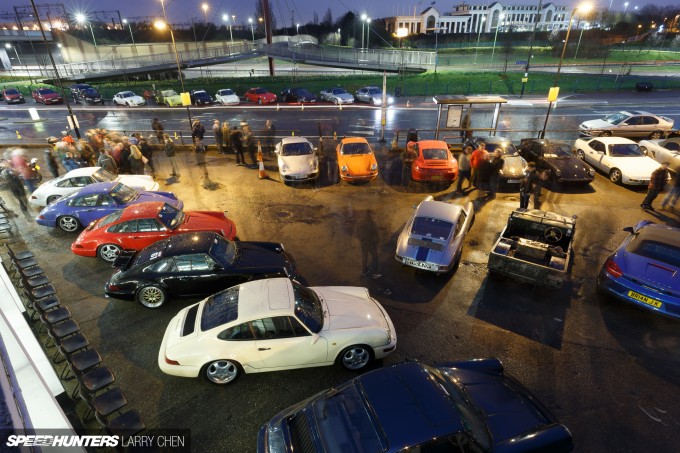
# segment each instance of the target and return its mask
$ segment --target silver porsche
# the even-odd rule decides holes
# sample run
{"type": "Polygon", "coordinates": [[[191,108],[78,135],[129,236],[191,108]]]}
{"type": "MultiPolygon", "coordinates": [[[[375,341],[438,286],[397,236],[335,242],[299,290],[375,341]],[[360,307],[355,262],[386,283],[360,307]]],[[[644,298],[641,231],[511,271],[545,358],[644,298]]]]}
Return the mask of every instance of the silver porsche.
{"type": "Polygon", "coordinates": [[[406,224],[398,239],[395,257],[402,265],[433,272],[439,274],[446,273],[456,268],[460,260],[465,236],[474,222],[475,215],[472,203],[468,202],[464,205],[435,201],[432,196],[428,196],[416,207],[412,216],[406,224]]]}

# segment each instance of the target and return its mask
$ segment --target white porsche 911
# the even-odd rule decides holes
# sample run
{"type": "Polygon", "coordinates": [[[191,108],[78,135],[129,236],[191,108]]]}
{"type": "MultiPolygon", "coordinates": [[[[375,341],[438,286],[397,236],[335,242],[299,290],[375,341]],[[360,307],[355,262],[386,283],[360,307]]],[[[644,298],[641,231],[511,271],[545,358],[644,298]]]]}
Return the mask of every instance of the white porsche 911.
{"type": "Polygon", "coordinates": [[[248,282],[219,292],[196,304],[182,310],[169,322],[159,351],[158,363],[161,370],[170,375],[186,377],[204,376],[209,381],[216,384],[228,384],[234,381],[243,373],[254,373],[331,365],[338,362],[351,371],[364,369],[372,360],[384,358],[396,349],[397,338],[393,324],[383,307],[371,297],[365,287],[306,287],[287,278],[274,278],[248,282]]]}
{"type": "Polygon", "coordinates": [[[600,137],[589,139],[579,139],[575,141],[574,149],[577,156],[598,170],[608,175],[610,180],[616,184],[643,185],[649,184],[651,173],[660,166],[657,162],[644,154],[639,145],[630,139],[619,137],[600,137]]]}
{"type": "Polygon", "coordinates": [[[306,138],[298,136],[286,137],[276,145],[275,151],[277,158],[280,176],[281,181],[285,183],[292,182],[299,182],[316,179],[319,175],[319,166],[318,159],[313,146],[306,138]]]}

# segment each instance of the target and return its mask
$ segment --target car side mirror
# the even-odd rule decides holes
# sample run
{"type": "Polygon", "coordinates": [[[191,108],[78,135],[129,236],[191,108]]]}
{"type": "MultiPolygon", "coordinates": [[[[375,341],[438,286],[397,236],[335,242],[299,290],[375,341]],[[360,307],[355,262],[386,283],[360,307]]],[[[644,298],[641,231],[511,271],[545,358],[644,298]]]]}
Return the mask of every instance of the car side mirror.
{"type": "Polygon", "coordinates": [[[626,227],[622,229],[624,230],[622,231],[632,234],[634,233],[634,228],[632,227],[626,227]]]}
{"type": "Polygon", "coordinates": [[[224,269],[220,264],[216,263],[212,266],[212,270],[215,271],[220,271],[224,269]]]}
{"type": "Polygon", "coordinates": [[[630,125],[626,122],[624,122],[620,123],[621,126],[625,126],[630,125]]]}

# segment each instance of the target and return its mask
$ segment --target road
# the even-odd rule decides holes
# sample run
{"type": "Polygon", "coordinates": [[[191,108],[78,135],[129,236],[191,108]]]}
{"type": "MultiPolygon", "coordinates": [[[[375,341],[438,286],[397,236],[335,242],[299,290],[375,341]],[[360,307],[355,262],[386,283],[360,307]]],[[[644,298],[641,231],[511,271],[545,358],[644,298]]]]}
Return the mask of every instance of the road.
{"type": "MultiPolygon", "coordinates": [[[[495,356],[502,360],[508,372],[525,384],[572,431],[578,452],[631,451],[676,452],[680,432],[680,332],[677,323],[595,295],[594,282],[602,263],[624,238],[623,228],[644,218],[679,226],[679,212],[644,213],[638,209],[645,191],[612,185],[601,173],[588,189],[565,189],[547,194],[543,209],[578,216],[571,279],[560,291],[544,290],[506,280],[488,279],[486,268],[489,250],[519,198],[513,188],[506,188],[490,203],[475,202],[477,220],[466,240],[461,265],[455,274],[438,278],[400,266],[393,258],[397,236],[417,203],[429,193],[442,200],[453,199],[450,189],[436,193],[414,183],[408,192],[399,187],[399,158],[387,146],[375,145],[382,177],[367,185],[353,186],[324,178],[318,190],[312,185],[286,187],[275,180],[258,180],[256,170],[236,166],[232,157],[208,153],[208,176],[197,167],[191,153],[181,154],[182,179],[172,186],[161,178],[161,190],[173,190],[191,210],[225,210],[236,223],[241,239],[282,242],[295,257],[301,274],[309,285],[364,285],[388,310],[399,336],[398,349],[384,364],[412,358],[427,362],[495,356]],[[377,238],[382,279],[361,277],[361,249],[355,222],[370,209],[380,232],[377,238]]],[[[39,227],[32,219],[21,215],[13,219],[26,243],[53,281],[60,297],[114,373],[131,406],[140,410],[148,426],[191,428],[193,452],[254,452],[257,428],[279,411],[323,389],[351,378],[353,374],[335,367],[246,375],[229,387],[217,387],[203,380],[164,376],[155,363],[164,328],[177,311],[192,301],[176,301],[159,310],[148,310],[135,303],[105,299],[102,288],[113,269],[99,261],[72,255],[68,249],[75,236],[39,227]]],[[[238,108],[202,110],[204,120],[217,113],[224,119],[245,119],[256,124],[272,117],[280,130],[295,128],[308,135],[317,135],[316,123],[328,124],[341,135],[361,132],[376,138],[376,112],[365,108],[321,110],[248,109],[238,108]]],[[[635,106],[633,98],[611,106],[612,100],[559,106],[555,124],[571,130],[583,117],[635,106]]],[[[435,111],[415,103],[395,110],[388,120],[389,128],[430,127],[435,111]]],[[[504,129],[538,123],[544,105],[510,106],[503,118],[504,129]]],[[[139,128],[155,113],[112,108],[99,122],[117,120],[139,128]]],[[[662,95],[648,109],[680,119],[678,110],[662,95]]],[[[157,113],[169,125],[184,121],[182,110],[157,113]]],[[[162,178],[169,174],[169,165],[156,153],[162,178]]],[[[266,161],[267,172],[275,179],[276,163],[266,161]]],[[[2,117],[17,114],[15,108],[2,110],[2,117]]],[[[327,139],[323,146],[331,150],[335,142],[327,139]]],[[[2,198],[14,203],[6,191],[2,198]]],[[[82,402],[74,410],[82,415],[82,402]]]]}

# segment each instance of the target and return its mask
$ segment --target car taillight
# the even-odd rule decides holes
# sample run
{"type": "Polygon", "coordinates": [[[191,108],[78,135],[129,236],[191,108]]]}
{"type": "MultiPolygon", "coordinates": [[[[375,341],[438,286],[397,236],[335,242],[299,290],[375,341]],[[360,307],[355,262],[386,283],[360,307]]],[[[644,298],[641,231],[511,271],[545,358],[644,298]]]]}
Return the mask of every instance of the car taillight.
{"type": "Polygon", "coordinates": [[[38,218],[42,220],[46,219],[45,218],[44,215],[39,215],[38,218]]]}
{"type": "Polygon", "coordinates": [[[84,247],[80,244],[76,243],[75,243],[73,245],[74,248],[77,248],[80,249],[84,247]]]}
{"type": "Polygon", "coordinates": [[[111,291],[119,291],[120,289],[121,288],[117,285],[111,284],[107,284],[107,289],[111,291]]]}
{"type": "Polygon", "coordinates": [[[170,359],[165,356],[165,362],[170,365],[175,365],[179,366],[181,364],[177,361],[175,361],[170,359]]]}
{"type": "Polygon", "coordinates": [[[610,259],[605,263],[605,270],[614,277],[617,278],[622,277],[623,273],[619,266],[618,266],[614,260],[610,259]]]}

